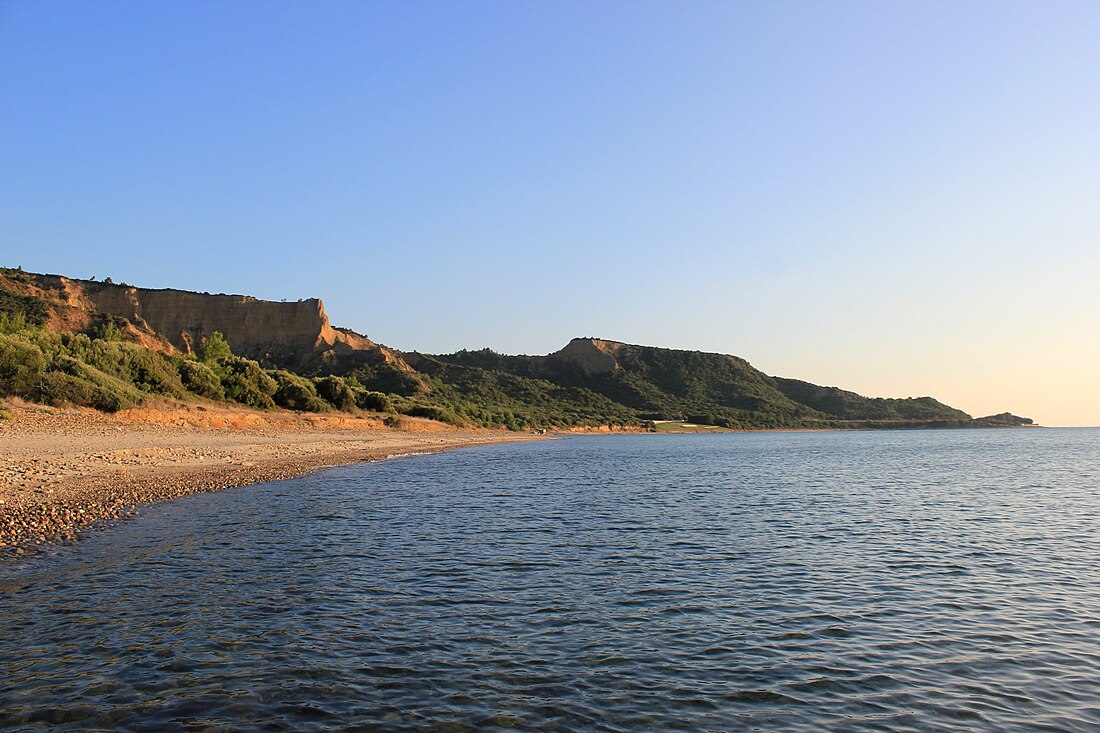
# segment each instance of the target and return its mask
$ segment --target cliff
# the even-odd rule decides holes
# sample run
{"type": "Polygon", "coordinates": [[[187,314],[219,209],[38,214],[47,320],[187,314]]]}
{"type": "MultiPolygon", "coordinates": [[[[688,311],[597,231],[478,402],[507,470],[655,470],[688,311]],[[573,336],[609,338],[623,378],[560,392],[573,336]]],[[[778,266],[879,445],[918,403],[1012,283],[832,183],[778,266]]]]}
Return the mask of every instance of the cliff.
{"type": "Polygon", "coordinates": [[[59,331],[88,331],[101,321],[119,319],[131,338],[161,351],[191,353],[211,334],[221,331],[236,354],[257,360],[264,365],[308,372],[338,373],[368,363],[385,363],[410,371],[398,354],[357,333],[332,328],[321,300],[314,298],[293,302],[274,302],[241,295],[209,294],[170,289],[151,289],[51,275],[7,270],[0,274],[0,288],[17,297],[31,298],[44,305],[46,326],[59,331]]]}

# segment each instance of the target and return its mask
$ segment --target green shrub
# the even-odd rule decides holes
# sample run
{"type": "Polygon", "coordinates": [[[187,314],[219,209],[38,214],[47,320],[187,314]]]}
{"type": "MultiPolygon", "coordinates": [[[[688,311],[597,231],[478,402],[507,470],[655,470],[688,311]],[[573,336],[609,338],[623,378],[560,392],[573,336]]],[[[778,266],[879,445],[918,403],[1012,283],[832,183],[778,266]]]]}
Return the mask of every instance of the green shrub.
{"type": "Polygon", "coordinates": [[[425,384],[421,380],[422,375],[407,371],[387,363],[381,363],[370,365],[364,365],[354,370],[350,376],[367,389],[381,392],[406,396],[420,395],[426,392],[425,384]]]}
{"type": "Polygon", "coordinates": [[[224,398],[224,391],[220,379],[206,364],[188,359],[178,361],[177,368],[181,382],[185,389],[196,395],[210,399],[219,400],[224,398]]]}
{"type": "Polygon", "coordinates": [[[208,337],[203,340],[199,350],[199,356],[202,361],[211,364],[219,362],[220,360],[232,358],[233,356],[231,349],[228,343],[221,332],[215,331],[208,337]]]}
{"type": "Polygon", "coordinates": [[[277,387],[274,397],[275,404],[286,409],[311,412],[320,412],[329,409],[329,405],[324,402],[319,396],[313,382],[306,378],[281,370],[267,372],[275,380],[277,387]]]}
{"type": "MultiPolygon", "coordinates": [[[[82,356],[84,361],[100,370],[134,386],[139,390],[177,397],[183,397],[186,391],[181,381],[178,370],[170,358],[160,353],[136,344],[101,340],[96,339],[82,356]]],[[[70,346],[70,351],[76,351],[74,342],[74,346],[70,346]]]]}
{"type": "Polygon", "coordinates": [[[120,327],[112,321],[106,321],[96,326],[93,332],[94,338],[104,341],[123,341],[123,333],[120,327]]]}
{"type": "Polygon", "coordinates": [[[226,398],[246,405],[263,409],[268,409],[276,406],[272,398],[277,389],[277,383],[260,367],[257,362],[239,357],[231,357],[218,362],[219,371],[223,372],[222,385],[226,398]]]}
{"type": "Polygon", "coordinates": [[[67,355],[86,361],[86,357],[92,345],[92,340],[87,334],[79,333],[63,333],[61,336],[61,348],[65,351],[67,355]]]}
{"type": "Polygon", "coordinates": [[[55,357],[64,353],[63,339],[60,334],[50,331],[42,329],[29,331],[22,334],[25,339],[38,347],[46,357],[48,362],[55,357]]]}
{"type": "Polygon", "coordinates": [[[356,397],[352,389],[340,377],[329,376],[315,379],[314,384],[318,395],[327,402],[340,410],[346,411],[356,407],[356,397]]]}
{"type": "Polygon", "coordinates": [[[40,326],[44,324],[48,318],[49,313],[46,304],[42,301],[32,296],[24,296],[0,289],[0,313],[12,319],[19,319],[23,325],[40,326]]]}
{"type": "Polygon", "coordinates": [[[21,312],[9,313],[0,311],[0,334],[15,334],[27,331],[33,330],[38,327],[28,320],[25,313],[21,312]]]}
{"type": "Polygon", "coordinates": [[[90,384],[63,372],[54,371],[43,374],[36,383],[29,396],[36,402],[57,406],[72,404],[87,406],[93,402],[93,389],[90,384]]]}
{"type": "Polygon", "coordinates": [[[29,341],[14,335],[0,334],[0,394],[26,394],[34,385],[45,370],[46,360],[40,348],[29,341]]]}
{"type": "Polygon", "coordinates": [[[449,409],[430,405],[411,405],[403,410],[403,414],[413,417],[422,417],[457,426],[465,426],[468,422],[449,409]]]}
{"type": "Polygon", "coordinates": [[[31,392],[32,399],[52,405],[73,404],[113,412],[130,407],[141,399],[142,395],[134,386],[71,357],[60,356],[51,363],[47,372],[41,376],[31,392]]]}
{"type": "Polygon", "coordinates": [[[382,412],[391,413],[395,410],[393,400],[387,395],[379,392],[365,391],[356,391],[355,397],[357,406],[361,409],[382,412]]]}

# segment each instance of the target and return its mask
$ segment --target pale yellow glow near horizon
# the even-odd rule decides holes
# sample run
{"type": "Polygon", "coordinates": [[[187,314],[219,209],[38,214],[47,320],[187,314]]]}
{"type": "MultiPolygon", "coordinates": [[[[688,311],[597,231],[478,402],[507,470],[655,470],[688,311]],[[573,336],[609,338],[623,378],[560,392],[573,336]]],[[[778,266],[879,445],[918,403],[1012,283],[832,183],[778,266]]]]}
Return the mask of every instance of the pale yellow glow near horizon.
{"type": "Polygon", "coordinates": [[[895,350],[870,350],[836,359],[815,358],[812,363],[802,363],[799,374],[780,374],[853,391],[871,397],[909,397],[930,396],[977,417],[1006,412],[1033,419],[1037,424],[1048,427],[1100,427],[1100,345],[1095,338],[1059,339],[1057,333],[1028,349],[998,348],[987,343],[974,343],[970,349],[945,348],[916,353],[900,353],[895,350]]]}

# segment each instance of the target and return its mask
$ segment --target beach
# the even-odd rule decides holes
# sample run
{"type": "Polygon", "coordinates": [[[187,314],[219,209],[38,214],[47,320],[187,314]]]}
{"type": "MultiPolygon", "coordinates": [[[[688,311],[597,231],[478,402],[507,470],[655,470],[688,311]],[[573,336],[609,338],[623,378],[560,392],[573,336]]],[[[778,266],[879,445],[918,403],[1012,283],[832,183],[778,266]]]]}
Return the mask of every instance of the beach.
{"type": "Polygon", "coordinates": [[[58,409],[17,402],[0,405],[0,558],[24,555],[47,543],[71,540],[93,523],[130,515],[143,504],[190,494],[298,476],[323,467],[482,444],[535,439],[531,434],[453,428],[427,419],[401,418],[395,427],[385,425],[380,417],[354,417],[337,414],[307,414],[210,406],[170,406],[138,408],[111,415],[84,409],[58,409]]]}

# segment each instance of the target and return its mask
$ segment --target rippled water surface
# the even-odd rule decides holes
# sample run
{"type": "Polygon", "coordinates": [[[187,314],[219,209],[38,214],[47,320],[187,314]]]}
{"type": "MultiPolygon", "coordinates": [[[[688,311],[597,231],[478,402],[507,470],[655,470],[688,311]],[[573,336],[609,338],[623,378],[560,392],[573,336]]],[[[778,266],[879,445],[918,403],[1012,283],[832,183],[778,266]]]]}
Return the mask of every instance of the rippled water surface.
{"type": "Polygon", "coordinates": [[[301,479],[196,496],[144,509],[140,518],[100,530],[79,543],[0,569],[0,727],[19,730],[265,730],[858,731],[1100,730],[1100,430],[988,430],[970,431],[591,437],[473,449],[335,469],[301,479]]]}

